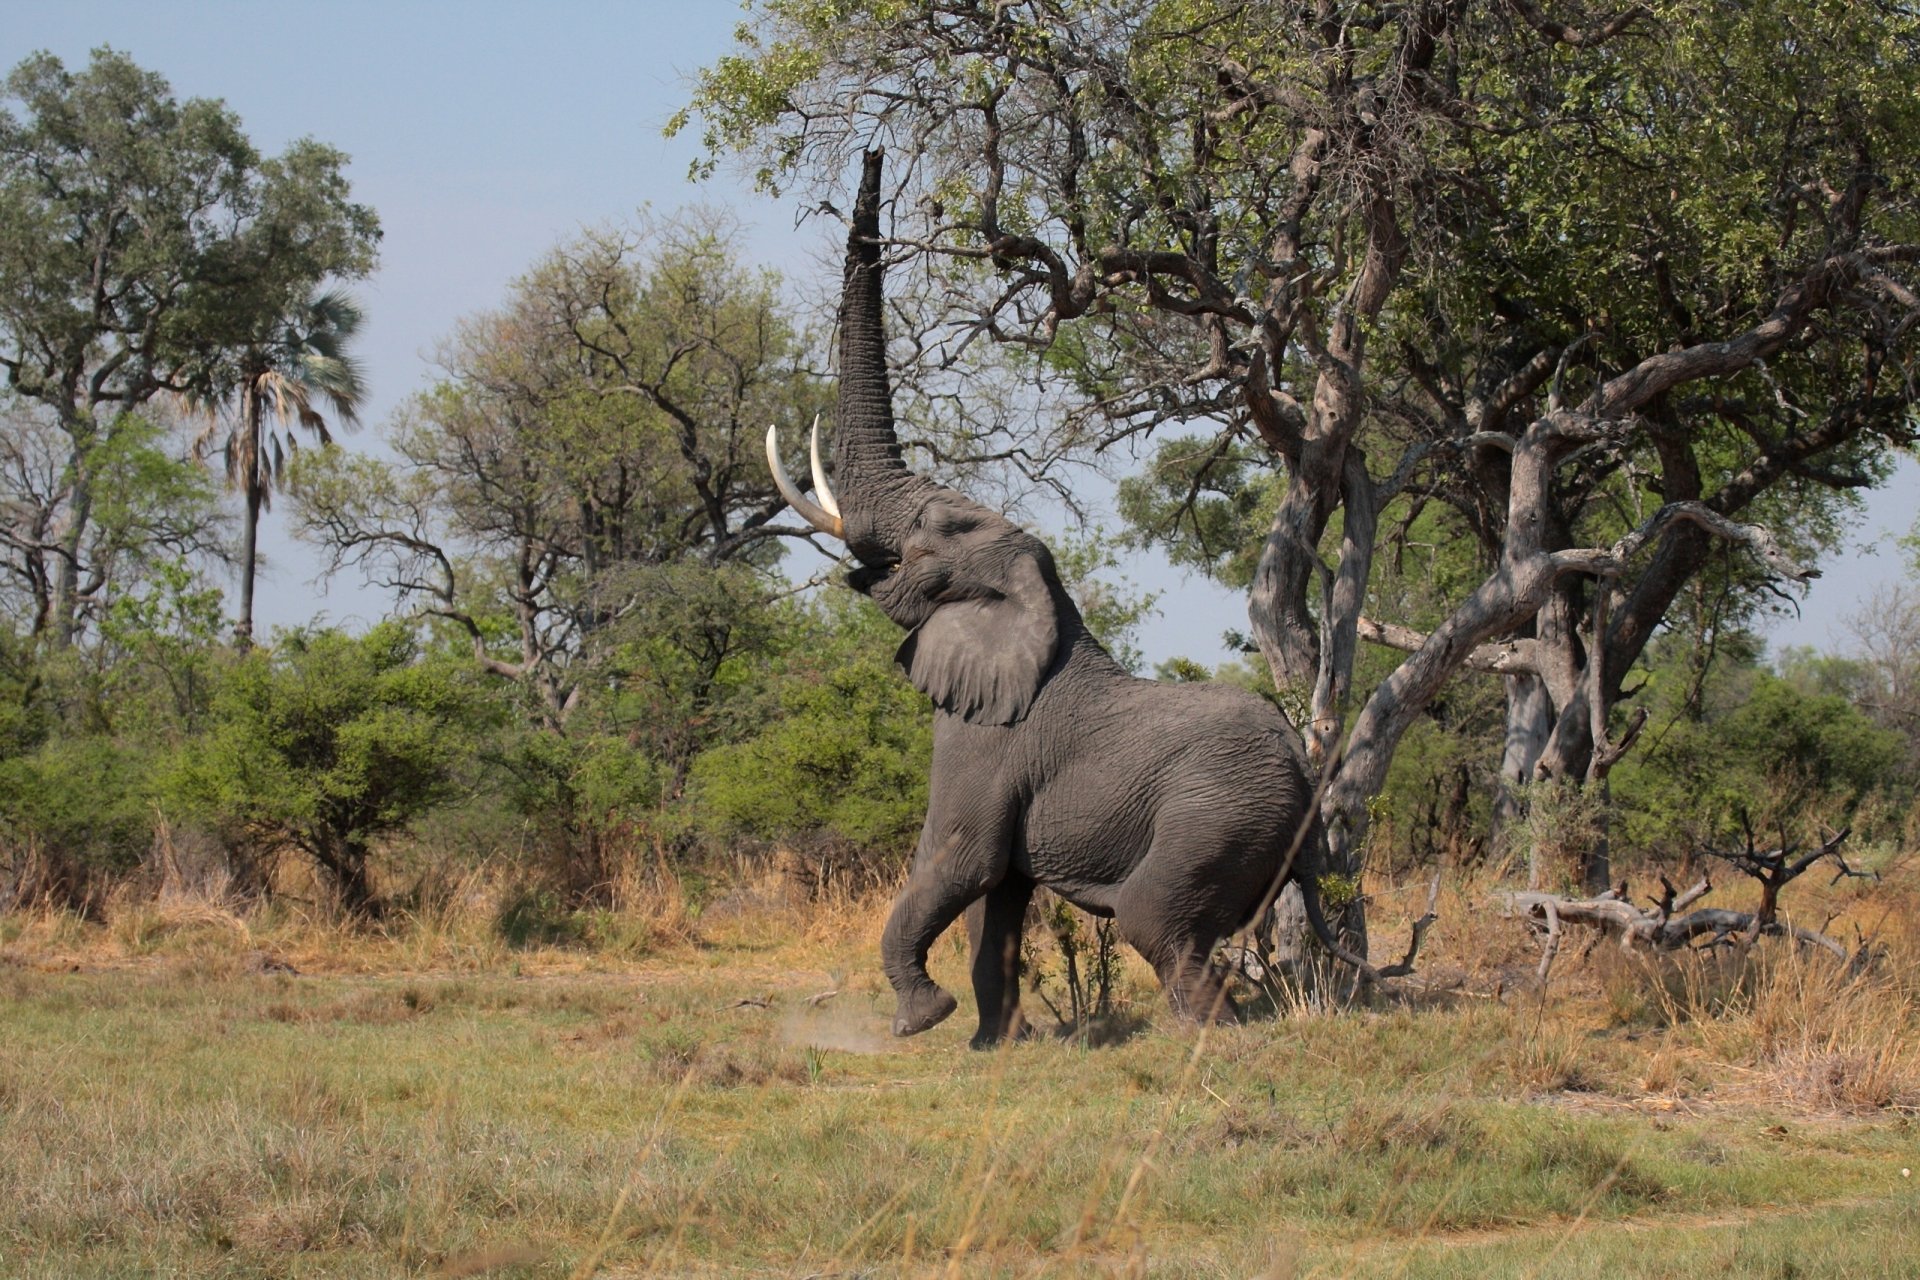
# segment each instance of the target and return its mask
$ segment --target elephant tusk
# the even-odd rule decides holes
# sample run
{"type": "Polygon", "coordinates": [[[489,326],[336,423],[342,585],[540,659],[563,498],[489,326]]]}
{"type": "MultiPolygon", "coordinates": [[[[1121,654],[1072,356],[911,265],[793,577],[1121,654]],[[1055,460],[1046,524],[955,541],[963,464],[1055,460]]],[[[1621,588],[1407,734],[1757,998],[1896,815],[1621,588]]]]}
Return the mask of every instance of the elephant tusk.
{"type": "MultiPolygon", "coordinates": [[[[766,438],[766,451],[771,472],[779,492],[792,508],[816,529],[844,540],[844,524],[837,511],[826,510],[801,494],[785,471],[779,457],[776,426],[770,425],[766,438]]],[[[818,467],[816,451],[815,458],[816,471],[818,467]]]]}
{"type": "Polygon", "coordinates": [[[810,457],[815,493],[821,507],[836,519],[842,515],[837,501],[830,488],[820,457],[818,435],[819,417],[817,413],[812,426],[810,446],[810,457]]]}

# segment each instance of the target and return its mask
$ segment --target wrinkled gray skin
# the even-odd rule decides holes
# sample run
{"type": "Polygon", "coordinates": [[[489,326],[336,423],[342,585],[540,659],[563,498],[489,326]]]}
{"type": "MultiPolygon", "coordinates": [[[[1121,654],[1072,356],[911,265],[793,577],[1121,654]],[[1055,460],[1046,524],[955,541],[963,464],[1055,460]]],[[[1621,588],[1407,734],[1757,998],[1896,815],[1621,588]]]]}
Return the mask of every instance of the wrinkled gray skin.
{"type": "Polygon", "coordinates": [[[995,1043],[1018,1029],[1018,958],[1023,917],[1036,883],[1093,914],[1114,919],[1122,936],[1152,964],[1176,1014],[1194,1020],[1235,1018],[1209,955],[1216,941],[1249,922],[1297,871],[1318,933],[1328,936],[1314,886],[1322,838],[1310,823],[1312,792],[1298,736],[1278,709],[1252,693],[1223,685],[1161,683],[1133,677],[1090,634],[1043,544],[996,512],[904,468],[893,428],[882,331],[878,220],[879,155],[868,155],[850,241],[841,322],[841,380],[834,489],[844,520],[844,537],[860,563],[848,579],[908,633],[897,655],[902,668],[936,706],[929,808],[906,886],[896,901],[882,940],[883,966],[898,1000],[892,1031],[906,1037],[939,1024],[957,1005],[926,971],[928,948],[964,912],[980,1021],[975,1046],[995,1043]]]}

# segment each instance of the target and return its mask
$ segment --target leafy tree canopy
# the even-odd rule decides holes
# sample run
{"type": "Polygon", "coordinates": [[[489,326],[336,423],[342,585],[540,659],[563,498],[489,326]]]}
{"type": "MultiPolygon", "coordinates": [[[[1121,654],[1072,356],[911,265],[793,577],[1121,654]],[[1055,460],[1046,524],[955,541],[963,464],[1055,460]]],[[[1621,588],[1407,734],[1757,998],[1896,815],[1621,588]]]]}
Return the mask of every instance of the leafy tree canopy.
{"type": "Polygon", "coordinates": [[[164,79],[103,47],[83,70],[71,71],[49,53],[30,55],[0,83],[0,367],[15,395],[44,407],[67,440],[55,526],[28,548],[48,586],[48,609],[37,625],[65,647],[77,633],[90,563],[83,551],[95,513],[95,447],[137,408],[163,392],[214,398],[240,377],[234,361],[325,279],[362,277],[372,268],[380,227],[371,209],[351,201],[341,152],[307,138],[276,157],[262,157],[243,135],[237,117],[217,100],[176,100],[164,79]]]}
{"type": "Polygon", "coordinates": [[[737,227],[719,214],[697,211],[628,228],[593,229],[556,247],[513,285],[501,309],[468,318],[441,348],[442,379],[408,403],[390,431],[403,468],[337,453],[304,459],[297,478],[299,528],[329,551],[335,566],[356,565],[407,603],[464,631],[489,670],[537,685],[551,719],[565,719],[588,665],[622,643],[621,620],[650,611],[666,565],[770,567],[779,557],[782,538],[810,532],[779,517],[786,510],[766,468],[762,443],[768,422],[805,423],[825,402],[825,387],[807,368],[808,336],[788,312],[774,275],[737,261],[737,227]]]}
{"type": "Polygon", "coordinates": [[[1510,0],[1273,4],[1218,0],[766,0],[699,84],[681,126],[698,121],[711,152],[743,154],[768,186],[834,199],[854,151],[879,144],[891,154],[893,247],[923,259],[934,288],[896,303],[934,316],[960,336],[1024,344],[1081,398],[1074,431],[1027,436],[1034,448],[1105,448],[1175,422],[1206,422],[1213,437],[1164,445],[1125,501],[1138,531],[1249,587],[1251,631],[1279,686],[1305,691],[1308,753],[1336,770],[1327,795],[1337,862],[1350,855],[1397,743],[1455,672],[1472,663],[1538,682],[1542,712],[1523,771],[1579,779],[1607,750],[1596,737],[1635,660],[1680,607],[1738,622],[1773,579],[1829,544],[1850,492],[1885,478],[1890,448],[1912,443],[1920,239],[1920,101],[1910,92],[1920,15],[1910,4],[1783,0],[1741,5],[1675,0],[1619,7],[1510,0]],[[1457,595],[1420,631],[1371,614],[1380,540],[1417,528],[1430,507],[1443,540],[1474,553],[1457,595]],[[1362,635],[1408,654],[1370,693],[1355,666],[1362,635]]]}

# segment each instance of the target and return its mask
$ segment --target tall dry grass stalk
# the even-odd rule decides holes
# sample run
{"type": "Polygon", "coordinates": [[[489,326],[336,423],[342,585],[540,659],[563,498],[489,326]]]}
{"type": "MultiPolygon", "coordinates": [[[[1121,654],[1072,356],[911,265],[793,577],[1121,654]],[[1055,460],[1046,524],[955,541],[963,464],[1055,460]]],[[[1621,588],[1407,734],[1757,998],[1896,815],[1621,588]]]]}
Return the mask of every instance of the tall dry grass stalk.
{"type": "Polygon", "coordinates": [[[1684,1026],[1703,1048],[1726,1061],[1755,1069],[1779,1096],[1819,1110],[1920,1110],[1920,986],[1913,963],[1896,954],[1883,954],[1877,963],[1862,967],[1846,965],[1825,954],[1782,945],[1727,954],[1681,957],[1659,973],[1649,964],[1649,980],[1662,1017],[1669,1025],[1684,1026]]]}

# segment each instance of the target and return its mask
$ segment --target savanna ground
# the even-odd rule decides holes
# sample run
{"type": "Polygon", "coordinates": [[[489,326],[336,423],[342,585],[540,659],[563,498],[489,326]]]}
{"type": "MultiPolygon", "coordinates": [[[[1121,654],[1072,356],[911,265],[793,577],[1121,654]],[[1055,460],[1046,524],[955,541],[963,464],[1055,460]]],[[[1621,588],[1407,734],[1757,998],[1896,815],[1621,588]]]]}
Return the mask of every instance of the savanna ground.
{"type": "MultiPolygon", "coordinates": [[[[1886,882],[1795,886],[1793,907],[1844,937],[1877,930],[1885,953],[1866,976],[1778,947],[1658,962],[1569,946],[1545,995],[1531,982],[1532,942],[1488,907],[1492,885],[1451,885],[1416,981],[1394,996],[1331,1012],[1297,1000],[1263,1001],[1247,1025],[1201,1033],[1171,1023],[1137,961],[1119,974],[1116,1014],[1087,1038],[1034,1038],[993,1054],[969,1052],[970,1008],[919,1040],[893,1042],[875,956],[885,898],[688,913],[671,893],[559,927],[534,928],[477,882],[442,905],[353,930],[282,907],[250,915],[180,897],[110,903],[99,922],[44,911],[0,918],[0,1275],[260,1277],[770,1275],[1532,1276],[1920,1276],[1920,1078],[1920,867],[1894,858],[1886,882]]],[[[964,992],[965,956],[945,939],[933,959],[942,982],[964,992]]],[[[1418,907],[1412,888],[1380,898],[1382,935],[1418,907]]]]}

